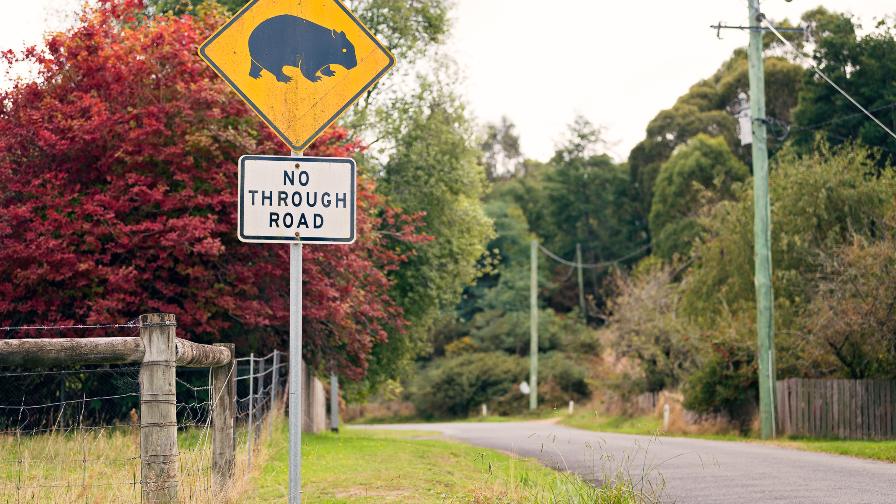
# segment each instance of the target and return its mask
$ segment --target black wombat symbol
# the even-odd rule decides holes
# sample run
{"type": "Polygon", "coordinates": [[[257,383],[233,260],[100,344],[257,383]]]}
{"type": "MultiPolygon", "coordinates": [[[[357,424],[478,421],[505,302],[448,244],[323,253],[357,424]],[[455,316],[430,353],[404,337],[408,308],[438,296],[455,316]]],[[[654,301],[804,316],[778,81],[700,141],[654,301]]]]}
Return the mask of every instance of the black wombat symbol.
{"type": "Polygon", "coordinates": [[[322,78],[318,73],[329,78],[336,74],[330,66],[336,64],[350,70],[358,65],[354,46],[348,39],[345,33],[330,29],[293,15],[279,15],[266,20],[254,29],[249,38],[249,48],[251,60],[250,76],[255,79],[260,78],[262,70],[266,70],[275,76],[278,82],[289,83],[292,79],[283,72],[284,67],[298,67],[305,78],[311,82],[318,82],[322,78]]]}

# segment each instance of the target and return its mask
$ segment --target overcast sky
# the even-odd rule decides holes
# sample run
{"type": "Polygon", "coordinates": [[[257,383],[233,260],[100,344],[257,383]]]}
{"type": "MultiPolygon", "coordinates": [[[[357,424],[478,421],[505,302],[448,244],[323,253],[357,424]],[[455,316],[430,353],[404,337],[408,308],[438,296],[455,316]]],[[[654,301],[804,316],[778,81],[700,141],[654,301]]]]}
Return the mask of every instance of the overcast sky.
{"type": "MultiPolygon", "coordinates": [[[[452,49],[466,75],[465,93],[479,119],[493,121],[506,114],[518,127],[526,155],[540,159],[548,158],[570,120],[579,112],[604,127],[617,157],[626,158],[631,148],[643,138],[646,125],[661,110],[669,107],[699,79],[711,76],[736,48],[747,44],[748,33],[739,31],[723,32],[721,41],[708,26],[719,21],[732,25],[748,23],[746,0],[691,0],[674,2],[666,0],[458,0],[452,49]]],[[[766,0],[761,5],[769,18],[798,20],[801,13],[822,4],[831,9],[854,13],[870,28],[873,18],[896,13],[894,0],[766,0]]]]}
{"type": "MultiPolygon", "coordinates": [[[[626,158],[629,151],[643,137],[645,126],[660,110],[667,108],[697,80],[711,75],[736,47],[746,45],[747,32],[727,31],[719,41],[709,25],[721,21],[730,24],[746,24],[747,9],[745,0],[689,0],[681,3],[664,0],[456,0],[455,25],[450,48],[465,76],[462,90],[478,120],[495,121],[505,114],[518,126],[525,155],[540,159],[548,158],[570,120],[579,112],[604,127],[615,157],[626,158]]],[[[40,42],[43,31],[63,29],[83,0],[31,0],[11,2],[0,22],[0,48],[16,48],[40,42]]],[[[831,9],[852,12],[869,28],[875,18],[896,13],[893,0],[763,0],[763,11],[774,20],[788,17],[795,21],[801,13],[822,4],[831,9]]]]}

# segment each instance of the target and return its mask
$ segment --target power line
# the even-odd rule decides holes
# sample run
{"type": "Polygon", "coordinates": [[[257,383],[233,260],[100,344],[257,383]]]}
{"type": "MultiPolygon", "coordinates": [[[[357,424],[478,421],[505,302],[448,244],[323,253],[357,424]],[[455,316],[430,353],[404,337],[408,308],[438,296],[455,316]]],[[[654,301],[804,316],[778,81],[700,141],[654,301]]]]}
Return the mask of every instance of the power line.
{"type": "Polygon", "coordinates": [[[578,262],[566,260],[545,247],[540,243],[538,243],[538,248],[546,255],[552,259],[562,264],[572,267],[580,267],[587,269],[600,269],[612,266],[638,255],[649,249],[650,245],[649,243],[621,257],[611,261],[605,261],[597,263],[578,264],[578,262]]]}
{"type": "MultiPolygon", "coordinates": [[[[791,132],[812,131],[820,129],[826,126],[847,120],[867,115],[862,112],[857,112],[857,113],[841,116],[822,122],[811,125],[795,127],[790,129],[791,132]]],[[[891,103],[889,104],[869,109],[867,110],[870,112],[876,112],[894,108],[896,108],[896,103],[891,103]]]]}
{"type": "Polygon", "coordinates": [[[892,137],[896,140],[896,134],[875,116],[839,86],[820,69],[811,58],[794,46],[776,29],[769,23],[767,17],[763,14],[759,14],[761,20],[776,37],[777,37],[786,45],[797,54],[802,57],[815,72],[819,76],[845,97],[870,118],[892,137]]]}

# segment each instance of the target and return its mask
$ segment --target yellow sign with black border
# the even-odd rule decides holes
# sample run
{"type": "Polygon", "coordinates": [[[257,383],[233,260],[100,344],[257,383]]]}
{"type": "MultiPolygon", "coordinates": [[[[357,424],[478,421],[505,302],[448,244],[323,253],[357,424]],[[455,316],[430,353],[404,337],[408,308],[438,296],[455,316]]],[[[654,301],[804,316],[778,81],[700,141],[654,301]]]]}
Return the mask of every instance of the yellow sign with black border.
{"type": "Polygon", "coordinates": [[[394,57],[340,0],[252,0],[203,44],[199,47],[199,54],[258,114],[292,150],[302,151],[366,92],[396,63],[394,57]]]}

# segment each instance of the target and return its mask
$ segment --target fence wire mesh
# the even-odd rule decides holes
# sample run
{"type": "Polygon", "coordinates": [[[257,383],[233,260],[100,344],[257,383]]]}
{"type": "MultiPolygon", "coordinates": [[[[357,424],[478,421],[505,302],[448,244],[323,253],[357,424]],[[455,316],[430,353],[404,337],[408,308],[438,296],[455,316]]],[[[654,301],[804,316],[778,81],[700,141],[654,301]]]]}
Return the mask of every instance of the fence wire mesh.
{"type": "MultiPolygon", "coordinates": [[[[140,430],[140,364],[125,365],[73,366],[64,369],[0,368],[0,503],[129,503],[142,502],[140,430]]],[[[179,479],[178,483],[179,502],[216,502],[212,481],[212,406],[210,369],[176,368],[176,408],[179,479]]],[[[287,373],[287,363],[274,364],[275,353],[262,358],[238,359],[236,417],[237,424],[236,477],[248,475],[252,457],[269,424],[268,415],[280,401],[271,394],[282,395],[287,373]]],[[[138,336],[138,327],[129,323],[85,326],[45,327],[41,326],[13,328],[19,337],[34,337],[30,332],[53,332],[52,337],[138,336]]]]}
{"type": "Polygon", "coordinates": [[[238,437],[237,457],[244,459],[247,468],[253,468],[253,458],[259,447],[270,434],[274,417],[282,411],[284,388],[288,374],[288,365],[285,361],[286,354],[276,351],[264,357],[253,356],[237,359],[237,379],[236,421],[239,427],[238,437]]]}

